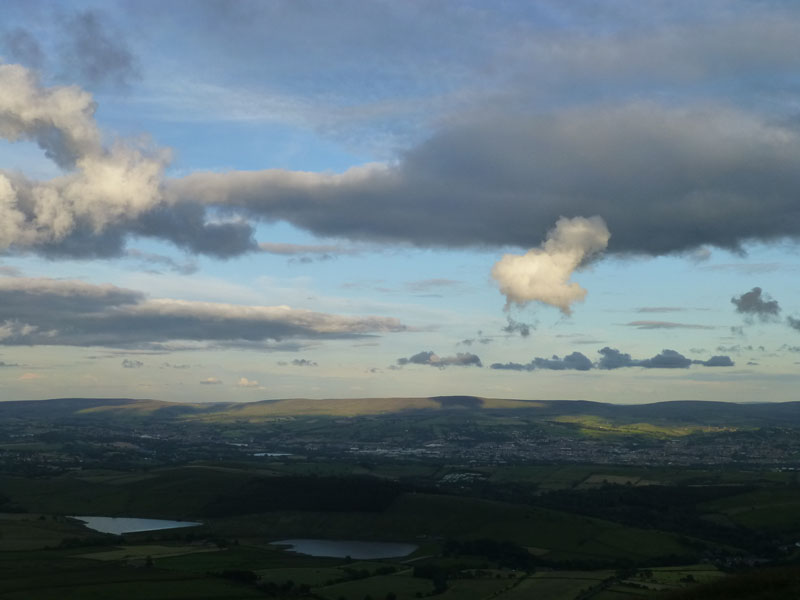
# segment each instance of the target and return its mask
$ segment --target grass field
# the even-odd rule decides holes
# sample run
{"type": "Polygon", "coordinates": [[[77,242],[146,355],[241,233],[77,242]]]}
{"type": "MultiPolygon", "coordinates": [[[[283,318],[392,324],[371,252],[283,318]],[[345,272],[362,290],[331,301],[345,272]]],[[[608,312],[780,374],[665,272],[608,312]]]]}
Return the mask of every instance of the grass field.
{"type": "Polygon", "coordinates": [[[321,587],[314,589],[314,593],[327,599],[336,600],[343,598],[350,600],[361,600],[368,595],[377,600],[385,597],[391,591],[396,595],[398,600],[411,600],[419,593],[426,595],[433,589],[430,580],[412,577],[408,574],[395,574],[378,576],[321,587]]]}

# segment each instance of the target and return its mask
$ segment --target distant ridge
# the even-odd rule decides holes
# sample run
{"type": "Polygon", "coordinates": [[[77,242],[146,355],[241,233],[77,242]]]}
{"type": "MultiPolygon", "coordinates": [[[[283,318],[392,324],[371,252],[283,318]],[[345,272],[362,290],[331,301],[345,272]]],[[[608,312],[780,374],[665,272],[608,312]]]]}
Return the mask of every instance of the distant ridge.
{"type": "Polygon", "coordinates": [[[625,405],[579,400],[531,400],[486,398],[466,395],[453,396],[331,399],[275,399],[251,402],[187,403],[170,402],[150,399],[112,398],[59,398],[55,399],[0,402],[0,419],[33,418],[51,420],[135,418],[155,420],[254,421],[269,420],[279,417],[348,417],[394,415],[401,416],[410,412],[431,411],[464,413],[470,411],[494,413],[503,412],[533,420],[553,420],[559,417],[584,416],[622,422],[652,421],[717,425],[775,426],[800,424],[800,402],[768,403],[741,403],[706,401],[666,401],[644,404],[625,405]]]}

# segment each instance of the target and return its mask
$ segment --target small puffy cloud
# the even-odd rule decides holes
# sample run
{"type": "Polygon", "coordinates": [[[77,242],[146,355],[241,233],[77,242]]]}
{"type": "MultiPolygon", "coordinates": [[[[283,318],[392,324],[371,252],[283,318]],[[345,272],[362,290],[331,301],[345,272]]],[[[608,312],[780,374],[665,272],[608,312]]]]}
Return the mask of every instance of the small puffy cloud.
{"type": "Polygon", "coordinates": [[[540,369],[557,370],[577,370],[581,371],[590,370],[593,366],[591,360],[580,352],[573,352],[562,359],[555,355],[551,359],[535,358],[533,362],[536,368],[540,369]]]}
{"type": "Polygon", "coordinates": [[[788,315],[787,320],[787,324],[792,328],[798,331],[800,331],[800,318],[796,318],[788,315]]]}
{"type": "Polygon", "coordinates": [[[735,364],[729,356],[723,355],[715,355],[705,361],[701,361],[697,360],[692,362],[695,364],[699,364],[708,367],[731,367],[735,364]]]}
{"type": "Polygon", "coordinates": [[[686,255],[690,260],[696,263],[702,263],[708,261],[712,256],[712,251],[707,247],[703,246],[688,252],[686,255]]]}
{"type": "Polygon", "coordinates": [[[236,387],[245,388],[258,388],[261,386],[257,380],[250,380],[245,377],[241,377],[236,383],[236,387]]]}
{"type": "Polygon", "coordinates": [[[484,336],[482,331],[479,330],[474,338],[468,338],[460,341],[457,345],[471,346],[474,344],[480,344],[484,345],[492,343],[492,337],[484,336]]]}
{"type": "Polygon", "coordinates": [[[501,329],[505,333],[510,334],[519,333],[523,337],[529,337],[531,330],[535,327],[533,325],[517,321],[507,316],[507,325],[501,329]]]}
{"type": "Polygon", "coordinates": [[[659,369],[668,368],[687,368],[693,364],[711,367],[722,367],[735,366],[729,356],[713,356],[707,360],[693,360],[686,357],[674,350],[666,349],[649,359],[633,359],[631,355],[609,347],[605,347],[598,351],[601,357],[596,364],[597,369],[611,370],[628,367],[655,368],[659,369]]]}
{"type": "Polygon", "coordinates": [[[544,303],[558,308],[565,314],[570,315],[572,303],[585,299],[587,291],[574,282],[569,281],[574,271],[592,257],[606,248],[610,234],[602,218],[595,216],[590,218],[578,217],[570,219],[560,218],[541,246],[530,250],[524,255],[507,254],[493,266],[492,273],[507,301],[506,306],[513,304],[524,306],[533,301],[544,303]]]}
{"type": "Polygon", "coordinates": [[[24,382],[37,380],[43,378],[44,376],[40,374],[31,372],[26,372],[18,377],[18,381],[22,381],[24,382]]]}
{"type": "Polygon", "coordinates": [[[222,380],[216,377],[209,377],[200,381],[199,383],[203,385],[218,385],[222,384],[222,380]]]}
{"type": "Polygon", "coordinates": [[[546,370],[572,370],[585,371],[593,368],[593,364],[591,360],[580,352],[574,352],[561,358],[555,355],[550,358],[545,358],[537,357],[527,364],[513,363],[495,363],[491,365],[491,369],[502,370],[531,371],[539,369],[546,370]]]}
{"type": "Polygon", "coordinates": [[[762,321],[771,321],[776,320],[781,310],[778,301],[771,298],[766,294],[762,293],[761,287],[755,287],[750,291],[730,299],[736,308],[736,312],[742,314],[749,320],[756,318],[762,321]]]}
{"type": "Polygon", "coordinates": [[[121,364],[123,368],[132,369],[144,367],[144,363],[142,361],[130,359],[123,359],[121,364]]]}
{"type": "Polygon", "coordinates": [[[477,355],[470,353],[458,353],[454,356],[441,357],[431,351],[423,351],[406,358],[401,358],[396,361],[398,365],[403,366],[412,364],[433,366],[441,369],[450,366],[471,366],[482,367],[482,363],[480,359],[477,355]]]}
{"type": "Polygon", "coordinates": [[[597,368],[607,370],[611,370],[619,368],[635,366],[638,361],[634,361],[630,354],[624,353],[616,349],[608,347],[604,347],[598,351],[601,356],[600,360],[597,363],[597,368]]]}
{"type": "Polygon", "coordinates": [[[692,360],[684,356],[678,352],[670,349],[666,349],[653,357],[637,361],[639,366],[646,368],[657,368],[661,369],[670,368],[687,368],[692,364],[692,360]]]}
{"type": "MultiPolygon", "coordinates": [[[[314,367],[319,366],[317,362],[302,358],[304,359],[293,359],[290,364],[293,366],[302,367],[314,367]]],[[[278,363],[285,365],[288,363],[278,363]]]]}

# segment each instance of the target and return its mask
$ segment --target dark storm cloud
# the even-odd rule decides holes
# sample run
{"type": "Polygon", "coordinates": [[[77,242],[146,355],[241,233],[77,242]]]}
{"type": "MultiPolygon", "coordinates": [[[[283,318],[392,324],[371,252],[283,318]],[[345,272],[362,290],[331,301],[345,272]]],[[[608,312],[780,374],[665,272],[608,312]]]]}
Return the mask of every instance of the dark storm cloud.
{"type": "Polygon", "coordinates": [[[793,128],[743,111],[719,106],[667,107],[640,101],[611,108],[604,106],[558,111],[542,116],[480,116],[451,125],[405,154],[396,166],[361,167],[341,174],[294,173],[276,170],[244,173],[198,173],[170,182],[169,191],[177,197],[232,207],[252,217],[285,220],[317,234],[412,243],[424,246],[486,246],[513,245],[527,248],[538,244],[560,216],[601,215],[612,233],[608,252],[658,254],[682,252],[706,244],[735,249],[749,240],[772,240],[800,235],[800,213],[793,193],[800,185],[800,133],[793,128]]]}
{"type": "Polygon", "coordinates": [[[142,348],[167,346],[171,342],[178,341],[235,347],[257,345],[289,338],[304,339],[330,339],[359,337],[407,329],[399,321],[390,318],[342,316],[296,309],[283,306],[250,306],[165,299],[150,299],[138,292],[108,285],[96,285],[66,280],[18,278],[0,278],[0,345],[52,345],[101,346],[121,348],[142,348]]]}
{"type": "MultiPolygon", "coordinates": [[[[199,206],[184,203],[176,206],[159,205],[128,222],[112,225],[99,232],[88,225],[80,225],[63,238],[56,241],[44,240],[35,244],[31,249],[50,259],[63,259],[115,258],[137,255],[137,251],[125,250],[128,240],[135,237],[147,237],[170,242],[179,248],[193,254],[202,254],[223,259],[258,251],[258,246],[254,238],[255,229],[251,224],[240,220],[224,222],[210,221],[206,210],[199,206]]],[[[192,269],[191,263],[168,265],[151,254],[149,258],[139,255],[146,262],[156,262],[180,272],[192,269]]],[[[24,246],[14,244],[14,249],[25,250],[24,246]]]]}
{"type": "MultiPolygon", "coordinates": [[[[587,24],[581,10],[557,9],[573,27],[542,26],[538,19],[556,8],[528,9],[520,20],[516,9],[491,12],[448,5],[433,11],[410,3],[347,3],[346,9],[296,3],[162,3],[131,3],[126,14],[140,25],[180,22],[175,47],[188,47],[198,70],[214,65],[217,71],[283,84],[296,100],[327,93],[330,81],[339,81],[350,115],[341,122],[317,124],[320,130],[344,130],[363,117],[364,94],[372,102],[404,106],[408,98],[440,98],[439,130],[431,132],[425,118],[427,103],[409,121],[423,122],[424,135],[382,165],[365,165],[340,174],[285,171],[198,173],[177,179],[160,178],[159,196],[143,212],[123,211],[104,227],[90,227],[92,220],[81,213],[66,238],[23,231],[8,244],[15,249],[32,250],[51,256],[120,256],[129,236],[150,236],[193,252],[224,258],[257,250],[251,221],[285,221],[316,234],[431,247],[535,247],[560,217],[600,215],[612,233],[608,252],[656,255],[687,252],[708,245],[738,250],[745,242],[800,238],[800,214],[795,195],[800,183],[800,133],[792,122],[778,118],[762,98],[765,82],[784,93],[800,65],[797,11],[765,5],[755,9],[725,11],[726,19],[709,18],[715,9],[700,10],[685,18],[672,17],[642,30],[640,21],[609,19],[608,30],[587,24]],[[364,52],[353,52],[352,38],[368,40],[371,51],[365,65],[364,52]],[[730,98],[727,85],[754,96],[730,98]],[[753,91],[742,91],[742,80],[752,82],[753,91]],[[423,63],[433,67],[415,78],[423,63]]],[[[134,78],[136,62],[123,35],[98,11],[65,15],[61,57],[76,76],[91,85],[124,84],[134,78]]],[[[22,196],[8,211],[34,231],[43,228],[22,196]]],[[[54,214],[75,204],[63,200],[54,214]]]]}
{"type": "Polygon", "coordinates": [[[450,366],[471,366],[482,367],[482,363],[480,359],[477,355],[470,353],[458,353],[454,356],[449,356],[441,357],[431,351],[423,351],[406,358],[401,358],[397,360],[397,365],[401,366],[412,365],[426,365],[436,367],[441,369],[450,366]]]}
{"type": "Polygon", "coordinates": [[[787,324],[792,328],[798,331],[800,331],[800,318],[796,318],[789,316],[787,318],[787,324]]]}
{"type": "Polygon", "coordinates": [[[193,253],[204,254],[221,258],[229,258],[247,253],[259,251],[259,247],[254,238],[255,229],[252,224],[240,220],[214,221],[204,207],[187,202],[174,205],[159,205],[144,213],[131,225],[132,232],[141,236],[170,241],[178,247],[193,253]]]}
{"type": "Polygon", "coordinates": [[[756,318],[762,321],[771,321],[776,320],[781,309],[777,300],[772,299],[766,294],[762,294],[762,289],[759,287],[755,287],[750,291],[730,299],[736,308],[736,312],[745,315],[746,318],[752,319],[756,318]]]}
{"type": "Polygon", "coordinates": [[[62,70],[73,81],[79,81],[90,87],[111,85],[125,87],[139,76],[139,70],[133,55],[122,32],[111,24],[103,13],[93,10],[87,10],[64,17],[62,37],[59,47],[59,54],[62,70]]]}

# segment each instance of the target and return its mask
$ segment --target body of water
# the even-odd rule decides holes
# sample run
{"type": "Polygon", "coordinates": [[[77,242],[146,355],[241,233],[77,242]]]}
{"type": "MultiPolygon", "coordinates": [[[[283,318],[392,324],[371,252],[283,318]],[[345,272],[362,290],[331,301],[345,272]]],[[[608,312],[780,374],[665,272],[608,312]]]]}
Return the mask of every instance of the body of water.
{"type": "Polygon", "coordinates": [[[81,516],[73,516],[72,518],[82,521],[89,528],[96,531],[118,535],[126,533],[149,531],[178,528],[203,525],[199,522],[123,517],[81,516]]]}
{"type": "Polygon", "coordinates": [[[347,540],[298,539],[290,539],[273,542],[272,545],[289,546],[288,550],[311,556],[344,558],[349,556],[354,559],[376,559],[400,557],[407,556],[416,550],[418,546],[413,544],[386,542],[370,542],[347,540]]]}

